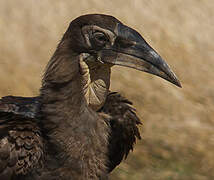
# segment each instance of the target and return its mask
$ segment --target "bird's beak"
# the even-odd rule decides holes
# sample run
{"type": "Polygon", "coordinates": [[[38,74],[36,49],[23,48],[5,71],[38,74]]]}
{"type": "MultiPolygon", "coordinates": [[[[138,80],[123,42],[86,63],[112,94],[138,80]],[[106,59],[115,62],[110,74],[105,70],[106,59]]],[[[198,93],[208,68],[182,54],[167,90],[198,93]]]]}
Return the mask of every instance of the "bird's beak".
{"type": "Polygon", "coordinates": [[[151,47],[149,45],[142,37],[139,33],[132,29],[122,24],[118,24],[117,29],[117,37],[113,46],[108,48],[104,49],[101,54],[102,61],[113,64],[118,65],[124,66],[132,68],[152,74],[156,75],[174,84],[179,87],[181,87],[181,84],[176,76],[173,72],[168,65],[155,50],[151,47]]]}

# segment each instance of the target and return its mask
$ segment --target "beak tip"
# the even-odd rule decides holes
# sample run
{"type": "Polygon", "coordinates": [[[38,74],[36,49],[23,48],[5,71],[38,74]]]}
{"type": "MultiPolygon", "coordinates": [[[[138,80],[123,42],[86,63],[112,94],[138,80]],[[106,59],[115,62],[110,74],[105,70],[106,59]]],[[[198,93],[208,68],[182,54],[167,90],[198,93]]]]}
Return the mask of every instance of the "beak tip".
{"type": "Polygon", "coordinates": [[[179,80],[178,79],[175,83],[175,85],[179,87],[180,88],[182,88],[182,86],[179,80]]]}

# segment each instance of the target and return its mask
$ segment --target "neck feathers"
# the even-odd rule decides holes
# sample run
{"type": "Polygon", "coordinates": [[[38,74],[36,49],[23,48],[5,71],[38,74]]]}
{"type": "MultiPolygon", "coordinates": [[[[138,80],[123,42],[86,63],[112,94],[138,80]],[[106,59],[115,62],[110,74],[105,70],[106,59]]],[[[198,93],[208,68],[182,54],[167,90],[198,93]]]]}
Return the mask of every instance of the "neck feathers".
{"type": "Polygon", "coordinates": [[[89,175],[93,179],[100,179],[97,177],[106,172],[106,159],[109,128],[102,117],[99,116],[96,111],[104,102],[109,88],[110,80],[110,68],[106,66],[97,66],[94,64],[87,64],[85,63],[83,54],[78,55],[63,49],[57,48],[57,49],[47,66],[44,76],[41,89],[42,105],[42,110],[45,115],[45,120],[43,125],[47,135],[52,143],[63,148],[63,153],[59,153],[59,157],[66,160],[62,163],[67,163],[70,177],[75,177],[74,175],[76,172],[75,168],[78,168],[78,175],[84,178],[81,179],[89,179],[89,175]],[[74,162],[77,162],[74,167],[72,166],[74,162]]]}
{"type": "Polygon", "coordinates": [[[72,51],[66,48],[66,42],[62,41],[58,46],[54,54],[48,64],[45,71],[43,78],[42,84],[42,88],[47,88],[52,87],[55,85],[63,84],[70,81],[78,74],[79,70],[79,58],[77,54],[73,53],[72,52],[72,51]]]}
{"type": "Polygon", "coordinates": [[[47,102],[69,100],[71,104],[76,105],[75,101],[75,97],[79,103],[84,101],[90,108],[96,111],[101,108],[105,101],[107,95],[109,91],[110,81],[110,66],[105,64],[97,63],[93,56],[86,57],[84,53],[80,54],[80,55],[73,53],[67,49],[63,47],[67,45],[64,43],[60,43],[56,51],[47,66],[44,75],[42,83],[41,94],[47,102]]]}

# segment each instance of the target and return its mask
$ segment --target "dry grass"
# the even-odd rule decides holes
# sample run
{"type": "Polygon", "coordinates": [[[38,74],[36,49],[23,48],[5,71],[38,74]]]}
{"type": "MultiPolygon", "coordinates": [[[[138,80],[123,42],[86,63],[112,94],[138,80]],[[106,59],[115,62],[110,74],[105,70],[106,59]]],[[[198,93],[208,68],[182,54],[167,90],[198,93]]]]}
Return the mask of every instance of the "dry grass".
{"type": "Polygon", "coordinates": [[[121,92],[134,102],[139,114],[143,120],[143,140],[137,143],[136,149],[129,157],[113,174],[111,179],[125,179],[136,180],[140,179],[151,180],[209,180],[214,179],[214,108],[214,60],[214,46],[213,42],[214,36],[214,0],[163,0],[157,1],[153,0],[109,1],[87,0],[69,1],[43,0],[45,1],[23,0],[16,1],[10,0],[0,0],[0,7],[0,90],[0,95],[4,96],[9,94],[26,96],[30,96],[38,94],[42,72],[70,20],[82,14],[91,13],[104,13],[113,15],[128,25],[140,31],[147,40],[168,62],[181,80],[183,87],[182,89],[177,88],[167,82],[156,77],[124,68],[115,67],[113,71],[112,89],[121,92]]]}

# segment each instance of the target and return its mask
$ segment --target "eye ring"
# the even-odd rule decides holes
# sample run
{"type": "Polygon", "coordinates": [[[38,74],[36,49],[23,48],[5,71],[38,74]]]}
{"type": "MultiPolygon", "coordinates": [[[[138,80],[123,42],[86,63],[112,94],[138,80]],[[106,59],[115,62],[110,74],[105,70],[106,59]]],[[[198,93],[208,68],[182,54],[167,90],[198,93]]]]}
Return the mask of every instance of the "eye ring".
{"type": "Polygon", "coordinates": [[[95,41],[101,44],[103,44],[107,42],[108,40],[108,39],[104,33],[102,32],[96,31],[98,32],[96,32],[93,34],[95,41]]]}

